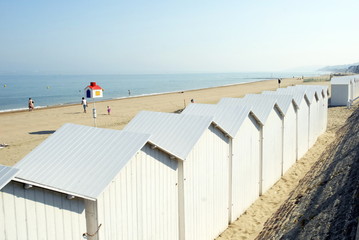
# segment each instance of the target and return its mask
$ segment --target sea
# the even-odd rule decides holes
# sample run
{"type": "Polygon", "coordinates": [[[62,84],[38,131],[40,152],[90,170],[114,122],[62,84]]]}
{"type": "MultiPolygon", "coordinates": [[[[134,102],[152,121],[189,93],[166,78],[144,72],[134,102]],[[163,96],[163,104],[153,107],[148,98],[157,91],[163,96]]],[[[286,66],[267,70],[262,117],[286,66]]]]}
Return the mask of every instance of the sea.
{"type": "Polygon", "coordinates": [[[15,74],[4,74],[0,75],[0,112],[14,111],[27,109],[28,105],[28,100],[31,96],[35,103],[35,108],[41,108],[51,106],[81,103],[81,99],[84,95],[84,90],[91,82],[95,82],[104,89],[102,100],[116,99],[173,92],[207,88],[245,83],[265,80],[306,76],[318,76],[324,73],[318,72],[241,72],[237,73],[207,73],[185,74],[127,74],[105,75],[63,75],[23,74],[19,75],[15,74]]]}

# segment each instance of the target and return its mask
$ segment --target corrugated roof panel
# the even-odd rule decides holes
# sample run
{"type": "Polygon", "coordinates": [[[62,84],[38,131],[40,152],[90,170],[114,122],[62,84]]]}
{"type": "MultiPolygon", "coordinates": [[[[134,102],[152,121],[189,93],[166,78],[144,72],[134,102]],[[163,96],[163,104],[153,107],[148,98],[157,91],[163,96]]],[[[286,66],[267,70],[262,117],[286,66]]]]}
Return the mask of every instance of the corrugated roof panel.
{"type": "Polygon", "coordinates": [[[277,103],[273,100],[269,99],[268,101],[264,101],[262,98],[250,97],[246,97],[244,98],[223,98],[219,101],[218,105],[222,106],[223,105],[235,105],[245,107],[249,107],[252,111],[258,118],[260,122],[264,125],[270,113],[275,106],[276,104],[277,103]]]}
{"type": "Polygon", "coordinates": [[[16,177],[16,178],[28,181],[63,192],[86,198],[90,198],[95,199],[113,179],[130,159],[145,145],[150,136],[146,134],[141,134],[124,131],[97,128],[72,124],[65,124],[36,148],[26,156],[15,166],[22,170],[16,177]]]}
{"type": "Polygon", "coordinates": [[[128,123],[124,129],[130,131],[151,134],[150,141],[162,149],[180,159],[185,160],[187,156],[195,145],[206,129],[210,126],[213,121],[213,117],[208,117],[180,114],[156,112],[145,111],[141,111],[128,123]]]}
{"type": "Polygon", "coordinates": [[[0,165],[0,190],[5,186],[18,174],[19,170],[19,169],[11,167],[0,165]]]}
{"type": "Polygon", "coordinates": [[[315,100],[314,100],[319,98],[319,97],[316,90],[313,88],[309,88],[308,86],[302,85],[297,85],[295,86],[291,86],[287,87],[290,89],[292,88],[296,90],[296,91],[300,91],[305,93],[308,98],[308,99],[311,105],[315,100]]]}
{"type": "Polygon", "coordinates": [[[324,94],[324,96],[327,96],[328,90],[328,86],[318,85],[296,85],[297,87],[307,89],[313,89],[317,92],[318,96],[322,94],[324,94]]]}
{"type": "Polygon", "coordinates": [[[288,94],[292,95],[294,99],[298,106],[300,106],[303,100],[304,101],[306,98],[309,102],[309,100],[305,92],[305,91],[302,90],[298,91],[297,89],[293,88],[278,88],[276,91],[276,92],[281,93],[288,94]]]}
{"type": "Polygon", "coordinates": [[[334,85],[348,85],[349,83],[355,79],[359,79],[359,75],[350,75],[348,76],[343,76],[333,77],[331,80],[331,84],[334,85]]]}
{"type": "MultiPolygon", "coordinates": [[[[276,95],[274,96],[278,95],[279,96],[284,95],[286,99],[287,98],[291,99],[291,104],[292,102],[297,109],[299,105],[300,104],[296,102],[296,99],[293,94],[289,93],[274,91],[263,91],[262,94],[269,95],[276,95]]],[[[284,109],[287,113],[287,110],[288,110],[290,105],[289,104],[287,109],[285,109],[284,109]]]]}
{"type": "Polygon", "coordinates": [[[182,112],[181,114],[204,116],[212,116],[215,122],[215,117],[218,110],[218,106],[214,104],[208,104],[192,103],[194,104],[189,104],[182,112]]]}
{"type": "Polygon", "coordinates": [[[251,112],[249,107],[240,106],[232,105],[224,105],[222,106],[210,104],[191,104],[187,106],[181,114],[186,114],[204,116],[211,116],[214,118],[214,122],[217,124],[233,138],[235,137],[240,127],[250,112],[251,112]]]}
{"type": "Polygon", "coordinates": [[[248,94],[244,97],[244,101],[246,101],[253,104],[253,109],[258,108],[259,108],[265,117],[266,120],[273,108],[277,108],[278,112],[279,111],[283,116],[284,114],[281,108],[278,104],[278,99],[270,96],[268,96],[261,94],[248,94]]]}
{"type": "Polygon", "coordinates": [[[245,98],[247,97],[251,97],[258,98],[256,97],[263,98],[265,102],[268,99],[270,99],[275,101],[279,107],[281,111],[284,115],[286,114],[292,102],[293,97],[289,96],[291,95],[287,95],[279,94],[274,92],[274,94],[270,93],[266,94],[247,94],[245,98]]]}

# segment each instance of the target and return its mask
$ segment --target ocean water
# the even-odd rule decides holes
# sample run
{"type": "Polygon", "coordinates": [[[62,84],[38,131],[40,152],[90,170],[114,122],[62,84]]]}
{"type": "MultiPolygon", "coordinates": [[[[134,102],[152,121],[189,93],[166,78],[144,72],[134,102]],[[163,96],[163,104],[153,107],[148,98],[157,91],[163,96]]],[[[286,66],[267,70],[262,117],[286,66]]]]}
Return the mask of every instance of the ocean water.
{"type": "Polygon", "coordinates": [[[312,72],[294,73],[286,72],[280,73],[258,72],[252,72],[248,73],[218,73],[196,74],[159,74],[105,75],[13,75],[0,75],[0,112],[27,109],[28,98],[31,97],[35,102],[35,107],[41,107],[79,103],[84,95],[84,88],[90,84],[90,82],[95,82],[104,89],[104,97],[98,100],[104,100],[129,97],[128,90],[131,90],[131,96],[136,96],[189,90],[236,84],[278,78],[309,76],[319,76],[320,72],[312,72]]]}

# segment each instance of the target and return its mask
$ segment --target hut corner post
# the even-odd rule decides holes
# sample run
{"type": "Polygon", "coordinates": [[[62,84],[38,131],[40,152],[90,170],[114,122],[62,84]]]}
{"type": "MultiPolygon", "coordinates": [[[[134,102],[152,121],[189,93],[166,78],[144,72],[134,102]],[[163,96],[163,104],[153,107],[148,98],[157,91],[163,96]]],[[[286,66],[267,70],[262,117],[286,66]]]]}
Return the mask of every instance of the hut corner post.
{"type": "Polygon", "coordinates": [[[259,160],[260,158],[259,167],[259,195],[260,197],[263,193],[263,143],[264,139],[263,134],[263,125],[261,125],[260,130],[260,148],[259,154],[260,154],[259,160]]]}
{"type": "Polygon", "coordinates": [[[296,120],[296,144],[295,142],[296,150],[296,161],[300,160],[299,159],[299,152],[298,147],[299,143],[298,132],[299,134],[298,123],[298,109],[297,107],[295,112],[296,112],[295,116],[296,116],[295,122],[296,120]]]}
{"type": "Polygon", "coordinates": [[[86,233],[84,233],[84,237],[87,239],[92,240],[99,240],[98,232],[99,230],[98,218],[97,211],[97,201],[85,200],[85,207],[86,225],[86,233]]]}
{"type": "Polygon", "coordinates": [[[184,180],[185,182],[184,173],[184,165],[183,167],[184,162],[180,160],[178,162],[178,212],[179,220],[178,218],[179,230],[178,228],[179,236],[179,240],[185,240],[185,223],[184,198],[184,180]]]}
{"type": "Polygon", "coordinates": [[[284,116],[281,117],[282,125],[281,129],[282,131],[282,135],[281,133],[282,137],[281,144],[282,148],[281,157],[281,176],[285,175],[284,174],[284,133],[285,129],[284,120],[285,122],[284,116]]]}
{"type": "Polygon", "coordinates": [[[229,190],[228,207],[228,224],[230,224],[232,220],[232,204],[233,206],[232,199],[232,170],[233,152],[233,140],[230,136],[229,138],[229,154],[228,158],[229,164],[229,174],[228,184],[229,190]]]}

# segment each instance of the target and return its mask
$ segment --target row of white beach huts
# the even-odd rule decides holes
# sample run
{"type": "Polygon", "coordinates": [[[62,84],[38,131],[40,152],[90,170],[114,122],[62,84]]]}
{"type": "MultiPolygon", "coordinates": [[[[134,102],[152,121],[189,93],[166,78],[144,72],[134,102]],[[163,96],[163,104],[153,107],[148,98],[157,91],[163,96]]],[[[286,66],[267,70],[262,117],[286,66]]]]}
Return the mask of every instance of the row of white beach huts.
{"type": "Polygon", "coordinates": [[[359,75],[357,74],[358,75],[353,75],[343,76],[333,77],[331,80],[331,105],[334,106],[350,106],[353,102],[359,98],[359,75]]]}
{"type": "Polygon", "coordinates": [[[123,130],[111,130],[71,124],[65,124],[13,167],[0,166],[0,239],[40,239],[69,240],[73,239],[120,240],[210,240],[215,238],[243,213],[259,196],[265,192],[300,158],[301,158],[327,128],[328,88],[324,86],[302,86],[298,85],[260,94],[250,94],[242,98],[224,98],[217,104],[191,104],[180,114],[143,111],[136,115],[123,130]]]}

